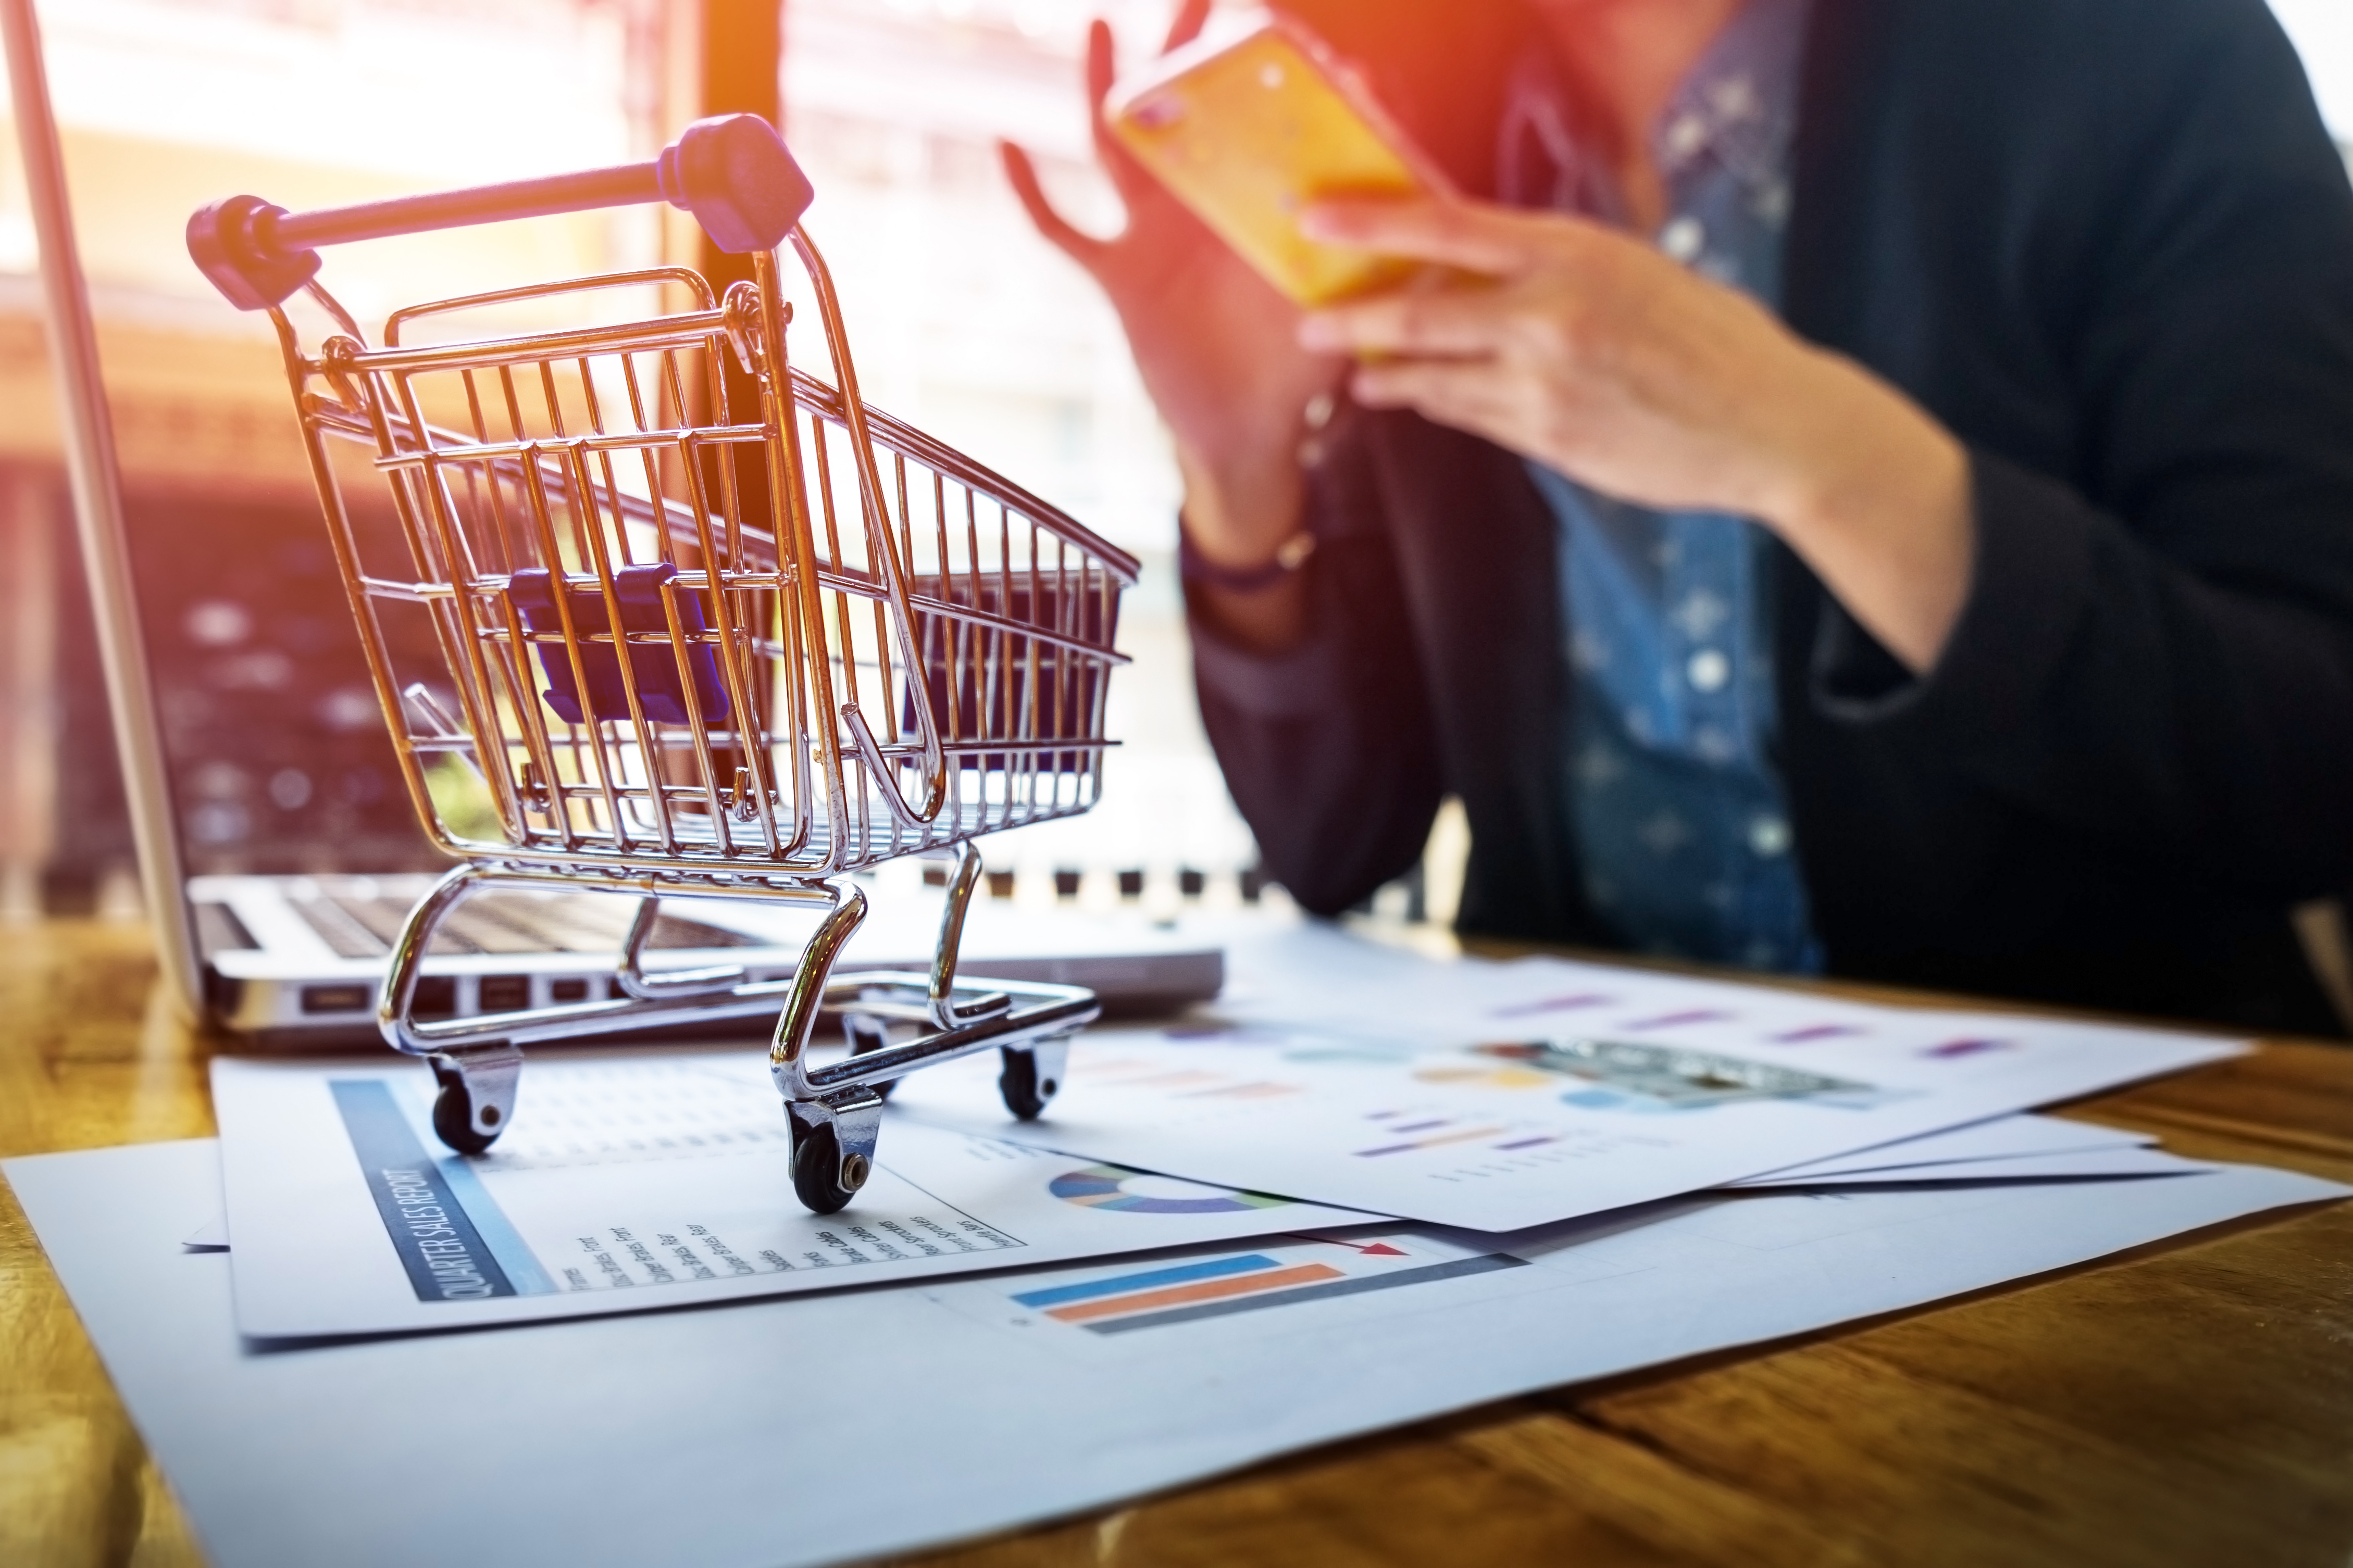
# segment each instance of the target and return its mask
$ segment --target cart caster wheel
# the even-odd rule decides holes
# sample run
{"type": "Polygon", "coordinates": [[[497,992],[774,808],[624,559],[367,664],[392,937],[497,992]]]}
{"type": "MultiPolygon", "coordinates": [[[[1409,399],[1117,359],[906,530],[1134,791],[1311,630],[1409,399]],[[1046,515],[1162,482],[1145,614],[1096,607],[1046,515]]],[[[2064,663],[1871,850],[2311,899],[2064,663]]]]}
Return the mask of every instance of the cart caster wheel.
{"type": "MultiPolygon", "coordinates": [[[[459,1154],[471,1155],[482,1153],[495,1142],[502,1127],[486,1131],[477,1130],[470,1097],[464,1083],[453,1076],[444,1081],[433,1105],[432,1122],[435,1132],[445,1144],[459,1154]]],[[[501,1118],[497,1106],[485,1106],[481,1119],[495,1124],[501,1118]]]]}
{"type": "Polygon", "coordinates": [[[792,1166],[794,1189],[800,1202],[812,1213],[822,1215],[837,1213],[849,1203],[871,1173],[871,1163],[865,1156],[854,1154],[845,1161],[835,1127],[829,1121],[804,1131],[796,1127],[792,1166]]]}
{"type": "Polygon", "coordinates": [[[1013,1116],[1023,1121],[1037,1120],[1060,1088],[1058,1064],[1040,1060],[1044,1051],[1007,1048],[1001,1052],[1003,1066],[998,1083],[1004,1104],[1013,1116]]]}

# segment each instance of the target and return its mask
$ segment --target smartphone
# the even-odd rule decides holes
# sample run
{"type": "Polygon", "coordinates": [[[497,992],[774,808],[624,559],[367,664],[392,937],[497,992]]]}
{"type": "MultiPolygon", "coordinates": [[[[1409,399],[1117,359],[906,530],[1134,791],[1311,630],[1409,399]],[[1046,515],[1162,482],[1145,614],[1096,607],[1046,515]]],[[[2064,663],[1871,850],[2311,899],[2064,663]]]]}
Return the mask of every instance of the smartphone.
{"type": "Polygon", "coordinates": [[[1105,103],[1106,121],[1115,139],[1232,249],[1294,302],[1308,308],[1407,281],[1426,268],[1421,262],[1309,241],[1297,230],[1298,213],[1314,200],[1335,196],[1434,197],[1451,194],[1446,178],[1383,110],[1360,78],[1304,27],[1278,17],[1229,40],[1200,40],[1163,56],[1146,74],[1117,86],[1105,103]]]}

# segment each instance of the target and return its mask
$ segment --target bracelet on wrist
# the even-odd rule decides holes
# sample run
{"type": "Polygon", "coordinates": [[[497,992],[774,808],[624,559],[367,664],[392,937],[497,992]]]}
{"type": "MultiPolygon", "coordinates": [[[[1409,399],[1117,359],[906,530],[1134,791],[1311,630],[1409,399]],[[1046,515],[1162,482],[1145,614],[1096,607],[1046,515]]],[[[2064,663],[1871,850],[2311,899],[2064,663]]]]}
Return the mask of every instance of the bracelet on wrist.
{"type": "MultiPolygon", "coordinates": [[[[1269,562],[1252,568],[1232,568],[1210,562],[1198,552],[1180,515],[1178,561],[1181,582],[1198,584],[1241,595],[1263,592],[1300,570],[1315,552],[1318,541],[1312,532],[1303,528],[1280,542],[1269,562]]],[[[1340,404],[1333,391],[1315,393],[1306,402],[1301,414],[1302,435],[1294,456],[1301,468],[1310,470],[1320,467],[1326,454],[1324,435],[1340,404]]]]}
{"type": "Polygon", "coordinates": [[[1183,582],[1214,587],[1240,595],[1265,591],[1299,571],[1314,552],[1318,542],[1314,534],[1303,529],[1282,542],[1268,563],[1250,568],[1231,568],[1210,562],[1198,552],[1180,519],[1178,553],[1179,575],[1183,582]]]}

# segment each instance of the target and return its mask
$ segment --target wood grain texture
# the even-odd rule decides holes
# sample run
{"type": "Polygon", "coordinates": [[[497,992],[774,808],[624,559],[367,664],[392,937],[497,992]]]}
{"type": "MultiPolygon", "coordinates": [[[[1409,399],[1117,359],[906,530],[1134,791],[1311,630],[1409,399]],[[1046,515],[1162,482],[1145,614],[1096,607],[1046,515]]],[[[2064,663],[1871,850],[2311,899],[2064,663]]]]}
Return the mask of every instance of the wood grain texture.
{"type": "MultiPolygon", "coordinates": [[[[0,1156],[209,1135],[214,1130],[203,1065],[209,1053],[155,1003],[155,967],[143,927],[63,921],[0,928],[0,1156]]],[[[0,1564],[136,1564],[148,1568],[200,1562],[183,1519],[147,1456],[12,1194],[0,1193],[0,1564]]]]}
{"type": "MultiPolygon", "coordinates": [[[[2353,1204],[2239,1223],[2031,1281],[1796,1341],[1531,1397],[1314,1451],[1103,1514],[909,1560],[930,1568],[1291,1568],[1294,1564],[1569,1563],[1579,1565],[2202,1565],[2219,1568],[2347,1568],[2353,1563],[2353,1204]]],[[[0,1563],[181,1566],[202,1559],[12,1198],[0,1196],[0,1563]]],[[[155,1009],[149,947],[136,928],[59,921],[0,933],[0,1155],[210,1134],[204,1068],[211,1050],[155,1009]]],[[[2178,1152],[2281,1165],[2353,1183],[2353,1049],[2280,1043],[2246,1058],[2084,1102],[2066,1113],[2158,1132],[2178,1152]]]]}

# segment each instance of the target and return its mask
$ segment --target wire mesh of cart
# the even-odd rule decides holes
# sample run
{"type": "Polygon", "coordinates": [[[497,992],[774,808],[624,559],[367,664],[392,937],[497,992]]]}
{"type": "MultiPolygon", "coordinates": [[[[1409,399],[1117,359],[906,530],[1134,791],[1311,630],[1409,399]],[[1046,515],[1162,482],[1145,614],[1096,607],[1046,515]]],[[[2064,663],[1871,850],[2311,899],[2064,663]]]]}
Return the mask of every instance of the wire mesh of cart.
{"type": "Polygon", "coordinates": [[[754,115],[701,121],[649,163],[298,215],[246,195],[214,204],[190,220],[191,255],[233,304],[268,311],[277,330],[328,532],[408,790],[431,840],[461,862],[417,906],[395,946],[378,1014],[388,1044],[428,1061],[440,1087],[432,1124],[452,1149],[480,1153],[512,1123],[524,1046],[645,1026],[776,1014],[772,1069],[790,1121],[796,1193],[818,1213],[846,1205],[871,1172],[883,1094],[909,1070],[991,1047],[1003,1051],[1002,1095],[1015,1116],[1035,1117],[1059,1086],[1069,1037],[1100,1012],[1082,987],[955,978],[962,920],[981,869],[975,836],[1087,810],[1100,792],[1117,609],[1136,563],[1061,512],[862,400],[828,269],[798,221],[813,193],[772,127],[754,115]],[[721,249],[751,257],[754,278],[717,294],[698,272],[674,266],[479,294],[395,310],[375,345],[317,280],[321,245],[661,199],[691,211],[721,249]],[[436,1021],[417,1016],[419,965],[439,923],[472,892],[515,885],[638,896],[608,998],[436,1021]],[[819,918],[790,980],[754,979],[736,966],[651,972],[640,962],[664,897],[730,897],[810,906],[819,918]],[[833,973],[866,904],[844,875],[893,857],[946,850],[957,855],[931,972],[833,973]],[[807,273],[831,383],[790,363],[779,254],[787,248],[807,273]],[[821,1012],[842,1018],[852,1053],[819,1067],[807,1055],[821,1012]],[[286,306],[299,294],[329,326],[311,346],[286,306]],[[653,314],[617,321],[600,301],[662,299],[653,314]]]}

